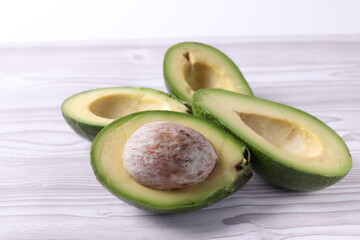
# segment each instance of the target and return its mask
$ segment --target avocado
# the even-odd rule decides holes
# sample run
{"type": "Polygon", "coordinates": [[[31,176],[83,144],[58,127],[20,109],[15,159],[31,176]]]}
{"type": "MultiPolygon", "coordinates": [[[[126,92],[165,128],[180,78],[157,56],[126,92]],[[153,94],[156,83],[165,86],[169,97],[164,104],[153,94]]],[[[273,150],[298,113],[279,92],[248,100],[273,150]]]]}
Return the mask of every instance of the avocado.
{"type": "Polygon", "coordinates": [[[219,50],[215,48],[205,44],[193,42],[181,42],[169,48],[165,55],[163,66],[164,77],[167,88],[173,95],[186,102],[191,102],[191,98],[194,92],[200,89],[215,88],[228,90],[248,95],[253,95],[253,93],[247,82],[239,69],[231,59],[219,50]]]}
{"type": "Polygon", "coordinates": [[[190,110],[179,101],[168,94],[158,90],[147,88],[114,87],[112,88],[103,88],[86,91],[74,95],[65,100],[62,105],[61,108],[63,116],[70,127],[79,135],[87,140],[92,141],[101,129],[116,119],[127,115],[134,112],[149,110],[169,110],[183,112],[187,112],[190,110]]]}
{"type": "Polygon", "coordinates": [[[232,136],[208,122],[192,115],[178,112],[168,111],[145,111],[131,114],[113,122],[103,129],[96,137],[92,145],[91,152],[91,163],[95,174],[100,183],[117,197],[132,205],[145,210],[162,213],[179,213],[194,210],[208,206],[232,194],[239,189],[250,179],[251,175],[250,157],[248,153],[247,148],[232,136]],[[215,150],[218,157],[218,162],[208,177],[200,183],[184,189],[178,190],[159,190],[144,186],[131,178],[125,169],[123,155],[128,140],[134,133],[138,129],[146,124],[163,121],[182,125],[192,129],[203,135],[211,144],[215,150]]]}
{"type": "Polygon", "coordinates": [[[280,187],[294,190],[305,191],[321,189],[331,185],[342,179],[350,170],[352,166],[352,160],[348,148],[339,135],[324,123],[315,117],[296,108],[262,99],[218,89],[207,89],[198,91],[193,95],[193,108],[194,114],[214,122],[241,140],[250,150],[252,158],[252,166],[255,172],[266,180],[280,187]]]}

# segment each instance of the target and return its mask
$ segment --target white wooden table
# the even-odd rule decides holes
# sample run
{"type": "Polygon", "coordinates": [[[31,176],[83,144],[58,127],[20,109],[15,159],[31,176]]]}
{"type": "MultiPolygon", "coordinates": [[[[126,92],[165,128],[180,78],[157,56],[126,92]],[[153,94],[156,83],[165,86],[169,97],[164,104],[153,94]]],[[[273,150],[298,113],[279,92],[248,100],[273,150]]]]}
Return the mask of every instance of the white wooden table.
{"type": "Polygon", "coordinates": [[[101,186],[95,178],[89,163],[90,142],[83,140],[72,132],[61,116],[60,105],[65,98],[77,92],[94,88],[116,86],[150,87],[165,90],[162,75],[163,54],[169,46],[178,41],[140,41],[61,44],[49,46],[0,46],[0,239],[38,240],[49,239],[138,239],[146,240],[171,239],[263,239],[360,239],[360,37],[302,37],[300,38],[210,39],[201,40],[222,49],[238,64],[257,96],[298,107],[315,115],[330,125],[344,138],[350,149],[354,163],[353,169],[340,183],[323,190],[312,192],[295,192],[279,189],[265,182],[255,175],[245,187],[230,197],[210,207],[194,212],[176,215],[159,215],[139,210],[117,199],[101,186]]]}

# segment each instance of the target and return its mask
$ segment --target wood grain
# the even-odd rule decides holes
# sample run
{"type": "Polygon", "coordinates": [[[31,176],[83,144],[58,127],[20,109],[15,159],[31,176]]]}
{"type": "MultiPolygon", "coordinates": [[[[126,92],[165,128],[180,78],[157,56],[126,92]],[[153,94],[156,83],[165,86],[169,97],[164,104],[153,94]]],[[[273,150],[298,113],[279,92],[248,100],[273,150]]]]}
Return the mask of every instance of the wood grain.
{"type": "Polygon", "coordinates": [[[232,39],[201,39],[225,51],[241,68],[257,96],[291,105],[311,113],[323,120],[340,134],[349,146],[354,162],[353,169],[341,182],[324,190],[313,192],[295,192],[283,190],[268,184],[255,175],[245,187],[234,195],[212,206],[195,212],[176,215],[159,215],[142,211],[126,204],[112,196],[96,181],[89,163],[90,144],[74,134],[62,119],[60,105],[65,98],[80,91],[94,88],[116,86],[144,86],[165,90],[162,78],[162,64],[164,52],[174,41],[167,40],[61,44],[42,46],[0,46],[0,198],[0,239],[36,240],[49,239],[225,239],[260,239],[265,240],[282,239],[360,239],[360,37],[302,37],[298,38],[232,39]]]}

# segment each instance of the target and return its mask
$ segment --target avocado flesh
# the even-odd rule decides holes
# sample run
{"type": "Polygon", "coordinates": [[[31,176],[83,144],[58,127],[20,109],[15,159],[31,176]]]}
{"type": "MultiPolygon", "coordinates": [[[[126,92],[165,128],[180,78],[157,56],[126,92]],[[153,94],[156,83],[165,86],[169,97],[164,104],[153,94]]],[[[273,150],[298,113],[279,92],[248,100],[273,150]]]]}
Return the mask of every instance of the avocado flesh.
{"type": "Polygon", "coordinates": [[[117,88],[102,88],[79,93],[72,96],[65,100],[62,106],[62,112],[65,119],[72,129],[79,135],[88,140],[92,141],[99,131],[114,120],[135,112],[150,110],[169,110],[183,112],[187,112],[189,111],[187,107],[177,100],[165,93],[154,89],[143,88],[119,87],[117,88]]]}
{"type": "Polygon", "coordinates": [[[115,195],[129,203],[143,209],[156,212],[167,213],[174,213],[188,211],[208,206],[220,200],[233,193],[240,188],[248,181],[251,176],[251,168],[248,159],[244,159],[244,155],[248,158],[246,147],[226,132],[199,118],[187,114],[168,111],[146,111],[132,114],[115,121],[102,130],[94,140],[91,151],[91,160],[94,172],[100,182],[115,195]],[[218,162],[213,171],[206,180],[192,187],[181,190],[165,191],[152,189],[144,186],[132,180],[126,171],[123,167],[122,158],[122,154],[127,140],[131,135],[135,131],[144,124],[157,121],[167,121],[183,125],[191,128],[197,131],[210,141],[218,156],[218,162]]]}
{"type": "Polygon", "coordinates": [[[232,60],[219,50],[204,44],[192,42],[184,42],[172,46],[166,53],[164,60],[164,74],[165,82],[170,92],[184,101],[191,102],[191,98],[194,92],[200,89],[215,88],[224,89],[249,95],[253,95],[252,91],[239,69],[232,60]]]}
{"type": "Polygon", "coordinates": [[[257,98],[216,89],[200,90],[193,97],[193,108],[194,114],[213,121],[220,126],[237,137],[249,147],[252,158],[252,165],[255,172],[266,180],[278,186],[289,189],[306,191],[320,189],[332,185],[341,179],[351,170],[352,162],[348,148],[342,139],[332,129],[315,117],[300,110],[281,104],[257,98]]]}

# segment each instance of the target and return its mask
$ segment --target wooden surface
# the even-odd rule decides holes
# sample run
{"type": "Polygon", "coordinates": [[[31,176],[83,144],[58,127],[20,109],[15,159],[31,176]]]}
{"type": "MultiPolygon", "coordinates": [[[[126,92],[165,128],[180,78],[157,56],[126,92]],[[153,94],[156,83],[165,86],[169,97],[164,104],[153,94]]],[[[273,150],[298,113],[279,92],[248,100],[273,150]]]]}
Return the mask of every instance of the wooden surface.
{"type": "Polygon", "coordinates": [[[304,37],[300,38],[234,39],[205,39],[201,41],[214,45],[225,52],[238,64],[257,96],[291,105],[314,114],[333,128],[343,137],[350,149],[354,163],[353,169],[341,182],[324,190],[312,192],[293,192],[280,189],[268,184],[255,175],[245,187],[230,197],[210,207],[194,212],[176,215],[159,215],[139,210],[117,199],[101,186],[95,178],[89,163],[89,153],[90,143],[75,135],[62,119],[60,105],[65,98],[80,91],[94,88],[116,86],[150,87],[165,90],[162,75],[162,62],[165,49],[178,41],[137,41],[84,44],[80,43],[46,46],[0,46],[0,239],[140,239],[144,240],[171,239],[263,239],[360,239],[360,37],[327,37],[315,38],[304,37]]]}

